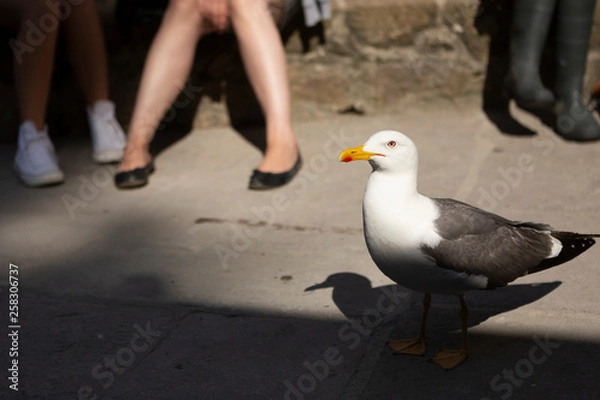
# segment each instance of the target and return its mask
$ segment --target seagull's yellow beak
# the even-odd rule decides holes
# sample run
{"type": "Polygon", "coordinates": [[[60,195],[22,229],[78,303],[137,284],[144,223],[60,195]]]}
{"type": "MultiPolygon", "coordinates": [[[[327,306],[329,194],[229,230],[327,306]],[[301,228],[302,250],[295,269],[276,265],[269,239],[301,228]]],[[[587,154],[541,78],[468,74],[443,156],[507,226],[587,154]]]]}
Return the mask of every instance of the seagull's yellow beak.
{"type": "Polygon", "coordinates": [[[381,156],[381,154],[369,152],[363,150],[364,145],[359,147],[349,148],[343,151],[340,155],[338,159],[341,162],[347,162],[359,160],[369,160],[371,157],[376,155],[381,156]]]}

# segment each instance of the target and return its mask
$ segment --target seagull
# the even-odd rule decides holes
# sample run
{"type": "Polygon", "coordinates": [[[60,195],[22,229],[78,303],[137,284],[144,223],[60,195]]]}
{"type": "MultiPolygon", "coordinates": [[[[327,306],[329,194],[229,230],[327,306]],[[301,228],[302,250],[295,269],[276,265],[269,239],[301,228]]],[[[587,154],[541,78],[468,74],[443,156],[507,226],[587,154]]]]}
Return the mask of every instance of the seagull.
{"type": "Polygon", "coordinates": [[[418,338],[408,340],[392,340],[386,344],[399,354],[425,355],[425,336],[427,316],[431,303],[431,294],[457,295],[461,307],[459,313],[462,325],[462,346],[458,349],[441,350],[432,360],[446,370],[459,366],[468,356],[467,321],[469,311],[463,295],[471,291],[501,288],[522,276],[547,269],[575,258],[593,245],[598,234],[581,234],[554,230],[549,224],[513,221],[453,199],[425,197],[417,191],[418,151],[413,141],[400,132],[388,130],[374,133],[363,146],[346,149],[339,155],[339,161],[346,162],[367,160],[372,168],[366,187],[363,202],[363,229],[368,250],[374,262],[385,275],[402,286],[424,294],[422,320],[418,338]]]}

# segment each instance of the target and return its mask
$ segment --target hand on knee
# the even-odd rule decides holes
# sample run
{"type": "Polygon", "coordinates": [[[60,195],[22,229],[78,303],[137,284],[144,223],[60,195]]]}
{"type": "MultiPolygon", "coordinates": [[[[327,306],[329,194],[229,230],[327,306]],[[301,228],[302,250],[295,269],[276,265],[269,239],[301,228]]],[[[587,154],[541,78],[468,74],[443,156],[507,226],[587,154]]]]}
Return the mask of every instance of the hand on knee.
{"type": "Polygon", "coordinates": [[[208,22],[210,28],[219,32],[223,32],[229,28],[230,22],[230,0],[197,0],[200,7],[200,11],[204,20],[208,22]]]}

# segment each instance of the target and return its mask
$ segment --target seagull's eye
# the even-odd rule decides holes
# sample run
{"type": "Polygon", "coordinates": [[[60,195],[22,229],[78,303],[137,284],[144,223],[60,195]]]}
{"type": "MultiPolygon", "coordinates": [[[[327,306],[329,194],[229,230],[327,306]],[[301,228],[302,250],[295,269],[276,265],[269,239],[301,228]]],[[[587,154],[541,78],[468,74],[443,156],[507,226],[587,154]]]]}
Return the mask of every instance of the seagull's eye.
{"type": "Polygon", "coordinates": [[[397,146],[397,142],[392,140],[387,143],[387,147],[391,148],[395,148],[397,146]]]}

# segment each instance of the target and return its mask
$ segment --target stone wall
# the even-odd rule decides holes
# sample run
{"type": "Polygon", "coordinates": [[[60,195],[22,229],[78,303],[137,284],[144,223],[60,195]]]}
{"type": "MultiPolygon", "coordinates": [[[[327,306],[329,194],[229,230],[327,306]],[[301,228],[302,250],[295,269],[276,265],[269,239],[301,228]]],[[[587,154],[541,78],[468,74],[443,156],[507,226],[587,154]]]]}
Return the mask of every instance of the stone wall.
{"type": "Polygon", "coordinates": [[[477,7],[474,1],[365,0],[341,1],[333,0],[333,17],[326,27],[326,45],[307,55],[299,54],[293,42],[288,45],[290,65],[291,84],[295,98],[314,102],[331,111],[339,111],[352,106],[366,112],[373,112],[382,108],[395,107],[397,103],[413,96],[458,96],[481,90],[487,51],[487,39],[479,36],[472,24],[477,7]]]}

